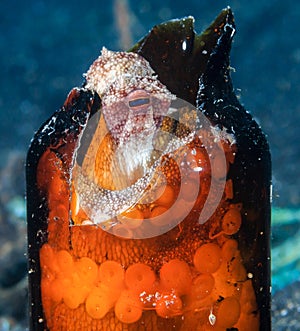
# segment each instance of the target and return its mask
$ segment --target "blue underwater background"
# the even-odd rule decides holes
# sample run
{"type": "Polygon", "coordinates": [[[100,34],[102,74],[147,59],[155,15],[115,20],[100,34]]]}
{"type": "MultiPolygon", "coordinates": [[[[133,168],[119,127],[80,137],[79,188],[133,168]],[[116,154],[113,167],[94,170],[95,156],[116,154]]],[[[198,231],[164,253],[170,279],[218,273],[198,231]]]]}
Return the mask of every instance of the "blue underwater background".
{"type": "Polygon", "coordinates": [[[273,162],[272,260],[273,330],[300,330],[297,320],[300,310],[300,146],[299,142],[300,110],[300,36],[299,32],[300,12],[300,2],[290,0],[216,1],[202,0],[128,1],[124,0],[106,1],[102,0],[81,2],[56,0],[48,1],[30,0],[26,1],[2,0],[0,6],[0,65],[1,69],[0,90],[0,153],[1,157],[0,174],[0,330],[25,330],[27,325],[26,306],[26,240],[24,164],[27,151],[32,135],[48,117],[62,105],[69,91],[83,82],[83,74],[98,55],[103,46],[113,50],[127,49],[147,33],[154,25],[166,20],[192,15],[195,19],[195,28],[198,33],[205,29],[224,7],[229,5],[234,12],[237,31],[231,53],[232,79],[241,102],[260,124],[270,143],[273,162]]]}

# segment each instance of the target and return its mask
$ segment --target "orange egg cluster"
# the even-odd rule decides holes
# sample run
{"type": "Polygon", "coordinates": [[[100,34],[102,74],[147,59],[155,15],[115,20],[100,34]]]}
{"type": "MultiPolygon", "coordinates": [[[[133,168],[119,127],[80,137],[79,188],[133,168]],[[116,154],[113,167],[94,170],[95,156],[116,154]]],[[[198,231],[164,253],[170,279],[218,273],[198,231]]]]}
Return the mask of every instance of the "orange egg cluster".
{"type": "Polygon", "coordinates": [[[196,249],[192,266],[180,259],[172,259],[162,265],[160,269],[155,272],[150,266],[140,263],[131,264],[126,270],[116,261],[107,260],[99,265],[86,256],[76,260],[67,250],[54,251],[49,244],[44,244],[40,252],[40,257],[42,272],[42,287],[43,301],[53,306],[62,302],[70,309],[77,309],[80,305],[84,305],[86,313],[93,319],[103,319],[109,311],[113,310],[117,319],[121,322],[127,324],[137,322],[143,314],[150,310],[155,311],[157,315],[163,318],[170,318],[190,312],[207,312],[206,324],[213,321],[216,326],[226,329],[256,318],[254,313],[257,309],[255,296],[251,281],[249,280],[238,249],[237,241],[233,239],[227,239],[221,246],[213,242],[204,243],[196,249]],[[240,322],[240,316],[244,317],[240,322]]]}
{"type": "MultiPolygon", "coordinates": [[[[211,326],[215,330],[224,330],[235,327],[240,330],[245,330],[239,325],[245,325],[249,324],[251,326],[259,324],[259,315],[257,311],[257,306],[252,282],[248,277],[238,247],[238,243],[235,239],[227,239],[220,244],[213,242],[209,242],[202,245],[196,250],[193,261],[195,269],[198,273],[192,283],[192,288],[186,299],[186,310],[191,309],[200,313],[206,311],[207,317],[207,328],[204,330],[211,330],[211,326]],[[247,310],[244,306],[247,300],[247,310]]],[[[254,327],[253,330],[258,330],[259,328],[254,327]]]]}
{"type": "Polygon", "coordinates": [[[238,204],[234,205],[235,204],[231,205],[229,209],[224,215],[222,218],[221,222],[221,226],[222,230],[215,234],[210,233],[209,236],[210,239],[214,239],[220,237],[218,236],[225,235],[230,236],[236,234],[239,230],[241,226],[242,220],[241,211],[240,213],[241,205],[242,204],[238,204]]]}
{"type": "MultiPolygon", "coordinates": [[[[238,233],[242,224],[242,204],[233,204],[233,181],[227,178],[222,202],[222,206],[209,224],[200,229],[201,233],[192,239],[189,246],[180,247],[180,240],[176,245],[175,254],[163,256],[161,262],[150,266],[142,261],[127,259],[126,268],[116,260],[107,260],[99,264],[82,253],[79,259],[72,250],[62,249],[54,249],[50,242],[43,245],[40,251],[40,261],[42,272],[42,279],[41,283],[43,304],[47,317],[59,304],[70,311],[83,311],[89,319],[103,321],[107,315],[112,314],[120,322],[126,324],[136,323],[148,314],[157,318],[169,319],[179,317],[186,321],[190,318],[203,330],[223,331],[231,328],[246,331],[259,331],[259,316],[255,294],[252,283],[245,268],[237,240],[233,239],[238,233]]],[[[149,189],[149,196],[118,216],[111,232],[118,237],[130,237],[133,232],[141,230],[147,224],[153,228],[165,227],[178,219],[186,235],[190,235],[192,218],[189,213],[203,203],[202,198],[207,195],[211,181],[219,181],[226,178],[230,164],[234,162],[235,149],[231,144],[222,142],[219,149],[215,151],[209,164],[207,151],[202,147],[191,145],[183,152],[182,163],[185,169],[179,181],[173,181],[171,172],[166,175],[167,181],[149,189]],[[225,169],[223,153],[225,153],[225,169]]],[[[71,192],[71,216],[75,225],[92,224],[87,214],[80,208],[80,200],[73,186],[71,192]]],[[[123,246],[119,246],[115,249],[123,250],[123,246]]],[[[86,240],[91,240],[86,233],[86,240]]],[[[94,231],[102,231],[100,227],[94,231]]],[[[182,329],[191,329],[190,326],[182,329]]],[[[194,222],[196,228],[198,223],[194,222]]]]}

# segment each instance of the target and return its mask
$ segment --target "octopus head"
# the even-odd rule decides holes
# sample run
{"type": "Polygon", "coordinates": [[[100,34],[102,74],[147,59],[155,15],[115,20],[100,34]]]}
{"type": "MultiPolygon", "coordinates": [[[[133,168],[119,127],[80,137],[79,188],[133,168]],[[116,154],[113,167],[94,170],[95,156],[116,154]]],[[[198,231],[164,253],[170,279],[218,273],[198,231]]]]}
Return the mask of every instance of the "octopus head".
{"type": "Polygon", "coordinates": [[[102,53],[91,66],[86,74],[86,88],[96,91],[102,100],[102,109],[108,130],[116,141],[123,141],[134,135],[152,133],[160,126],[163,116],[168,112],[171,101],[175,96],[158,80],[157,76],[146,59],[135,53],[129,52],[114,52],[103,48],[102,53]]]}

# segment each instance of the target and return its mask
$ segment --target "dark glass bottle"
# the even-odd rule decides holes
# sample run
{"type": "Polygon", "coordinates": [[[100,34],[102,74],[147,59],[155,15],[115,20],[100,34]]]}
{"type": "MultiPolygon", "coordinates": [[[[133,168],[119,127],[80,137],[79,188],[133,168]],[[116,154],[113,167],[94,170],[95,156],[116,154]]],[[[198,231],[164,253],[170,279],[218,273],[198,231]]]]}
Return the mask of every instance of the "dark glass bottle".
{"type": "Polygon", "coordinates": [[[63,107],[52,116],[34,136],[27,157],[27,186],[29,285],[31,321],[31,330],[213,330],[270,331],[270,155],[267,141],[258,125],[239,103],[234,93],[230,77],[229,54],[235,29],[231,10],[227,7],[202,35],[194,34],[192,17],[171,21],[157,26],[127,53],[104,50],[87,72],[84,86],[71,91],[63,107]]]}

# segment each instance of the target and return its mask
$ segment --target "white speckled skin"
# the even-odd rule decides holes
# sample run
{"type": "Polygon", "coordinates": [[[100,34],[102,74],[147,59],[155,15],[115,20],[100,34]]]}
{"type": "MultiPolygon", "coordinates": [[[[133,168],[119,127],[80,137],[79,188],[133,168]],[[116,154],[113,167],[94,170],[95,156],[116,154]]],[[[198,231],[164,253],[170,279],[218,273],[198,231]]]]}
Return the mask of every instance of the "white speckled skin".
{"type": "MultiPolygon", "coordinates": [[[[103,47],[101,55],[94,62],[86,73],[86,88],[96,92],[101,97],[102,112],[112,143],[111,147],[112,153],[111,164],[99,164],[99,174],[102,175],[102,167],[111,168],[111,177],[125,178],[130,179],[131,185],[118,191],[111,191],[101,187],[101,179],[96,183],[92,182],[77,169],[75,185],[82,207],[93,223],[102,223],[125,210],[139,199],[149,184],[153,174],[160,161],[155,162],[151,158],[153,150],[153,137],[160,128],[163,118],[168,112],[172,100],[176,98],[159,80],[157,76],[146,59],[135,53],[127,52],[112,52],[103,47]]],[[[110,151],[99,149],[97,155],[102,155],[110,151]]]]}
{"type": "Polygon", "coordinates": [[[104,105],[108,106],[127,96],[133,90],[141,89],[146,91],[154,96],[163,100],[170,100],[174,98],[168,90],[157,78],[157,76],[146,59],[135,53],[129,52],[118,52],[110,51],[103,47],[101,54],[93,63],[85,75],[86,79],[86,87],[97,92],[101,98],[104,105]]]}
{"type": "Polygon", "coordinates": [[[127,52],[112,52],[103,47],[102,53],[94,62],[86,73],[86,88],[90,89],[98,93],[102,101],[102,109],[106,124],[109,131],[117,144],[121,145],[130,137],[135,134],[143,132],[143,135],[152,134],[155,130],[161,124],[162,116],[168,112],[171,100],[177,98],[159,81],[157,76],[146,59],[135,53],[127,52]]]}

